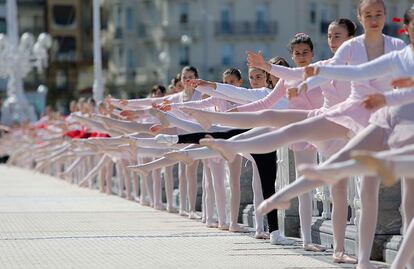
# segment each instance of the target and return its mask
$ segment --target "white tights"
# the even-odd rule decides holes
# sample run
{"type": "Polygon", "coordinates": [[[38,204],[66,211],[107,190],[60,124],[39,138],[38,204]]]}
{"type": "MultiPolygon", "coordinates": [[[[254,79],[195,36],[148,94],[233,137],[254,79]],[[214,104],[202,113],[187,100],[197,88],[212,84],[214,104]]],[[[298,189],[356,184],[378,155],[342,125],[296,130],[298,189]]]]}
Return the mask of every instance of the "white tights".
{"type": "Polygon", "coordinates": [[[226,202],[225,183],[224,185],[226,175],[225,166],[225,162],[221,157],[216,159],[208,159],[208,166],[210,167],[210,171],[212,175],[212,182],[217,211],[218,219],[218,223],[219,227],[224,227],[226,224],[226,202]]]}
{"type": "MultiPolygon", "coordinates": [[[[303,244],[307,244],[311,243],[311,234],[312,212],[312,191],[299,195],[299,212],[300,218],[301,232],[303,244]]],[[[316,150],[309,150],[305,151],[295,151],[295,166],[297,167],[301,164],[312,163],[316,163],[316,150]]],[[[301,176],[300,175],[297,171],[297,176],[301,176]]]]}

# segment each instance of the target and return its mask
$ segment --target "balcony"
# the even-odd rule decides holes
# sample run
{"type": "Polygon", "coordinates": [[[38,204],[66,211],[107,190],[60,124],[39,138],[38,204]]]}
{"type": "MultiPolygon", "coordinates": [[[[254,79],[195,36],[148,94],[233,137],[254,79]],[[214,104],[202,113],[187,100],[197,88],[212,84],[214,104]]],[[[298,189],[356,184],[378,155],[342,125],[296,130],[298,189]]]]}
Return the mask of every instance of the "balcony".
{"type": "Polygon", "coordinates": [[[331,22],[327,21],[321,21],[320,24],[320,33],[323,34],[327,34],[328,32],[328,28],[331,22]]]}
{"type": "Polygon", "coordinates": [[[137,36],[140,38],[144,38],[148,37],[148,30],[149,30],[147,25],[142,23],[139,23],[137,27],[137,36]]]}
{"type": "Polygon", "coordinates": [[[156,69],[147,67],[145,68],[137,68],[135,72],[135,82],[138,86],[139,85],[153,84],[159,81],[159,77],[156,69]]]}
{"type": "Polygon", "coordinates": [[[73,63],[77,61],[76,52],[74,51],[70,51],[66,52],[59,52],[54,55],[53,60],[57,62],[71,62],[73,63]]]}
{"type": "Polygon", "coordinates": [[[215,36],[227,36],[225,37],[233,36],[241,36],[268,37],[275,36],[278,31],[278,25],[276,21],[259,22],[247,21],[229,22],[221,21],[215,23],[215,36]]]}
{"type": "Polygon", "coordinates": [[[34,34],[35,36],[39,35],[39,34],[47,31],[45,26],[36,26],[34,25],[30,27],[21,27],[23,28],[19,29],[19,33],[24,34],[22,33],[28,32],[34,34]]]}
{"type": "Polygon", "coordinates": [[[117,39],[122,39],[123,37],[123,29],[118,27],[118,28],[115,29],[115,31],[114,38],[117,39]]]}
{"type": "Polygon", "coordinates": [[[200,22],[188,22],[190,23],[180,24],[170,24],[164,27],[163,30],[163,35],[165,39],[181,39],[182,34],[183,35],[187,35],[192,37],[193,38],[199,37],[202,33],[202,23],[200,22]]]}

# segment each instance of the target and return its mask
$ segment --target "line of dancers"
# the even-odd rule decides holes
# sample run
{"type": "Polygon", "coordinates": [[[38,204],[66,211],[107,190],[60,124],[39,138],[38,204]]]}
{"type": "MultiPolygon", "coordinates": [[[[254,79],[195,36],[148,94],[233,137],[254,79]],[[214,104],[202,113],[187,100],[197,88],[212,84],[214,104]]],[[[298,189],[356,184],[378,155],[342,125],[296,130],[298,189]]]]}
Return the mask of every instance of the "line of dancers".
{"type": "Polygon", "coordinates": [[[329,185],[332,200],[333,246],[333,263],[357,264],[358,269],[375,268],[370,259],[378,212],[378,198],[380,183],[391,187],[400,177],[402,182],[403,243],[391,268],[414,268],[414,181],[409,177],[413,170],[414,154],[414,5],[406,10],[403,20],[403,29],[410,43],[383,34],[386,17],[386,7],[383,0],[360,0],[356,12],[364,34],[356,36],[356,24],[347,18],[336,19],[328,26],[327,41],[333,55],[330,59],[313,62],[313,42],[305,32],[294,35],[287,46],[295,67],[290,67],[285,59],[276,57],[266,62],[261,52],[247,51],[249,88],[244,88],[241,72],[236,68],[225,69],[220,83],[201,79],[195,67],[187,66],[171,83],[167,90],[162,86],[155,86],[147,98],[125,100],[108,97],[99,106],[83,100],[71,106],[71,115],[65,118],[47,115],[34,125],[12,128],[0,140],[0,151],[11,155],[7,163],[33,169],[63,178],[78,185],[92,187],[97,184],[102,192],[111,193],[114,164],[118,175],[119,195],[152,207],[196,219],[201,218],[207,227],[234,232],[245,232],[246,228],[238,223],[242,158],[250,159],[253,168],[252,181],[255,212],[255,238],[269,239],[272,244],[289,245],[294,243],[281,233],[278,224],[277,211],[289,208],[291,199],[299,197],[300,230],[304,250],[318,252],[325,251],[325,247],[311,242],[312,212],[312,191],[323,185],[329,185]],[[344,249],[348,210],[347,195],[347,181],[350,176],[360,176],[361,213],[358,232],[359,240],[357,257],[346,254],[344,249]],[[298,179],[276,192],[275,187],[278,160],[276,150],[287,145],[294,153],[298,179]],[[203,164],[202,193],[203,216],[196,213],[197,173],[199,163],[203,164]],[[179,208],[173,206],[173,166],[178,163],[179,208]],[[162,202],[162,179],[165,183],[166,207],[162,202]],[[267,215],[268,231],[264,227],[263,215],[267,215]],[[230,198],[226,199],[226,182],[230,189],[230,198]],[[226,209],[227,199],[231,207],[226,209]],[[213,212],[217,211],[217,222],[213,212]]]}

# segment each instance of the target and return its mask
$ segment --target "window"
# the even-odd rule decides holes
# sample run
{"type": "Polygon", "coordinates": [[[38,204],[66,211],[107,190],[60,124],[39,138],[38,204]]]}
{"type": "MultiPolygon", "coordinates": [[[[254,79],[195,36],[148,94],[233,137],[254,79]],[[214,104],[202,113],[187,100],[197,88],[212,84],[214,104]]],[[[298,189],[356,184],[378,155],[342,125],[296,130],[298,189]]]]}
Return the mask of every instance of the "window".
{"type": "Polygon", "coordinates": [[[223,44],[221,49],[221,53],[222,59],[221,61],[222,65],[227,66],[228,66],[232,65],[233,59],[233,48],[231,44],[223,44]]]}
{"type": "Polygon", "coordinates": [[[328,11],[324,8],[322,8],[321,11],[320,31],[321,34],[327,34],[328,29],[330,22],[329,18],[328,17],[328,11]]]}
{"type": "Polygon", "coordinates": [[[261,4],[257,6],[256,11],[256,32],[263,33],[264,33],[268,30],[267,27],[268,26],[267,22],[268,18],[268,14],[267,11],[269,10],[269,6],[266,2],[266,4],[261,4]]]}
{"type": "Polygon", "coordinates": [[[65,71],[66,70],[58,69],[56,72],[55,82],[58,89],[66,89],[68,87],[68,83],[67,74],[65,71]]]}
{"type": "Polygon", "coordinates": [[[122,68],[123,67],[125,66],[124,55],[124,50],[122,46],[121,46],[119,47],[118,48],[118,67],[122,68]]]}
{"type": "Polygon", "coordinates": [[[116,5],[114,9],[114,16],[115,26],[116,28],[120,28],[122,23],[121,24],[122,20],[121,21],[122,14],[122,10],[121,5],[116,5]]]}
{"type": "Polygon", "coordinates": [[[132,49],[128,49],[127,54],[127,69],[132,71],[133,70],[135,69],[135,59],[134,50],[132,49]]]}
{"type": "Polygon", "coordinates": [[[181,66],[185,66],[190,64],[190,48],[187,46],[181,46],[179,50],[179,63],[181,66]]]}
{"type": "Polygon", "coordinates": [[[66,26],[64,27],[72,26],[74,25],[76,17],[76,11],[75,6],[71,5],[55,5],[52,10],[53,12],[53,20],[56,25],[61,26],[66,26]]]}
{"type": "Polygon", "coordinates": [[[126,30],[129,31],[133,31],[134,23],[134,11],[131,7],[127,7],[126,10],[126,30]]]}
{"type": "Polygon", "coordinates": [[[6,19],[4,18],[0,18],[0,33],[6,33],[7,31],[6,19]]]}
{"type": "Polygon", "coordinates": [[[231,11],[232,7],[231,4],[226,4],[228,5],[223,6],[220,12],[220,24],[221,32],[224,33],[230,33],[232,32],[231,25],[231,11]]]}
{"type": "Polygon", "coordinates": [[[68,37],[56,36],[55,39],[58,43],[58,50],[55,55],[57,60],[60,61],[67,61],[72,62],[76,61],[76,39],[73,37],[68,37]]]}
{"type": "Polygon", "coordinates": [[[317,4],[313,2],[311,4],[310,2],[309,14],[310,22],[311,24],[315,24],[316,23],[317,11],[317,4]]]}
{"type": "Polygon", "coordinates": [[[182,2],[184,3],[180,3],[179,8],[179,23],[182,24],[187,24],[188,22],[189,11],[188,8],[188,3],[186,2],[182,2]]]}
{"type": "Polygon", "coordinates": [[[327,9],[323,8],[321,10],[321,20],[323,21],[327,21],[329,20],[328,16],[328,12],[327,9]]]}
{"type": "Polygon", "coordinates": [[[122,17],[122,10],[121,5],[116,5],[114,9],[114,13],[115,29],[115,39],[120,39],[123,37],[122,17]]]}

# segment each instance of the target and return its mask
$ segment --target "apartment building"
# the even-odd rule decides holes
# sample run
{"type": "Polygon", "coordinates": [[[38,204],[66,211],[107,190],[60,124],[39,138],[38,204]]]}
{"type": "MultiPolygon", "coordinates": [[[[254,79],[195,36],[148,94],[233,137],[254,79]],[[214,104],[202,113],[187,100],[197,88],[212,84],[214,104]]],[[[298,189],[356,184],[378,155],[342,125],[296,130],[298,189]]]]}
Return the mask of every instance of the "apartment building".
{"type": "Polygon", "coordinates": [[[57,100],[68,100],[80,95],[91,95],[93,82],[92,23],[92,0],[47,0],[47,30],[54,40],[50,55],[50,66],[48,69],[49,102],[53,103],[57,100]]]}
{"type": "MultiPolygon", "coordinates": [[[[202,77],[208,79],[220,79],[220,75],[226,67],[237,67],[241,69],[245,78],[247,77],[245,50],[261,50],[266,57],[282,56],[291,61],[286,45],[295,33],[304,32],[311,36],[315,45],[315,60],[331,57],[326,40],[326,33],[329,22],[340,17],[350,18],[356,22],[356,0],[259,0],[255,1],[245,0],[213,0],[209,1],[191,0],[105,0],[104,7],[108,12],[108,28],[104,36],[104,44],[109,56],[107,85],[114,94],[121,94],[125,96],[135,96],[140,90],[144,91],[152,84],[161,82],[165,83],[185,65],[190,64],[199,68],[202,77]]],[[[384,33],[396,36],[400,25],[391,22],[393,17],[400,16],[409,5],[413,4],[413,0],[386,0],[387,8],[387,22],[384,33]]]]}

